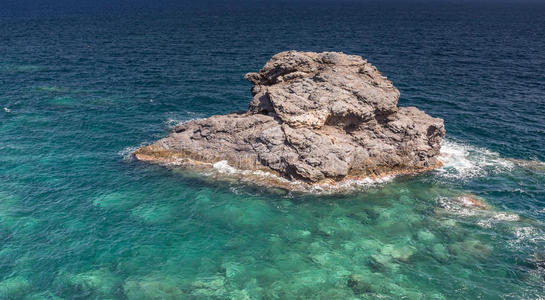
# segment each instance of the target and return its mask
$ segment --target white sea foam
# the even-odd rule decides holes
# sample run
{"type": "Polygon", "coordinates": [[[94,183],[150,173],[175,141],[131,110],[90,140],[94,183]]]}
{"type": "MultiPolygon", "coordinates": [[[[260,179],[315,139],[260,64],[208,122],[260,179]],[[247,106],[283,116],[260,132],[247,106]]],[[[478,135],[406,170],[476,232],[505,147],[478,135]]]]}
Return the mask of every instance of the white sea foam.
{"type": "Polygon", "coordinates": [[[493,228],[497,223],[514,222],[519,222],[521,219],[518,214],[502,211],[497,211],[488,209],[484,209],[468,199],[468,198],[464,196],[458,197],[438,197],[436,201],[439,207],[441,207],[446,213],[454,215],[458,217],[470,217],[475,218],[476,224],[484,228],[493,228]]]}
{"type": "MultiPolygon", "coordinates": [[[[368,178],[341,180],[343,181],[328,183],[319,183],[306,186],[303,182],[297,181],[291,181],[272,173],[260,170],[242,170],[229,165],[226,160],[223,160],[212,164],[213,169],[220,174],[233,175],[239,175],[246,179],[251,180],[256,178],[264,178],[294,187],[295,189],[304,190],[308,192],[319,193],[335,192],[376,185],[385,183],[390,181],[396,176],[386,176],[376,179],[368,178]]],[[[204,173],[207,175],[213,175],[210,173],[204,173]]]]}
{"type": "Polygon", "coordinates": [[[185,121],[176,119],[170,118],[165,121],[166,126],[170,129],[174,129],[177,125],[182,123],[185,121]]]}
{"type": "Polygon", "coordinates": [[[493,215],[493,218],[500,221],[504,221],[515,222],[520,221],[520,217],[518,214],[503,212],[493,215]]]}
{"type": "Polygon", "coordinates": [[[329,192],[335,192],[347,190],[351,190],[359,188],[369,187],[386,183],[394,179],[396,177],[392,175],[374,179],[369,177],[357,179],[348,179],[332,183],[328,183],[314,184],[310,189],[311,192],[316,192],[320,193],[329,192]]]}
{"type": "Polygon", "coordinates": [[[534,227],[528,226],[524,226],[526,227],[519,227],[515,229],[514,229],[513,233],[515,238],[512,242],[512,244],[528,243],[540,243],[545,242],[545,236],[538,230],[534,227]]]}
{"type": "Polygon", "coordinates": [[[289,182],[288,180],[278,176],[272,173],[260,170],[242,170],[234,167],[228,164],[227,160],[222,160],[212,164],[212,167],[219,173],[223,174],[234,175],[238,174],[239,175],[259,177],[268,177],[280,181],[285,182],[289,182]]]}
{"type": "Polygon", "coordinates": [[[481,210],[476,208],[472,205],[465,205],[465,200],[459,200],[464,197],[453,198],[449,197],[438,197],[436,200],[439,207],[441,207],[445,211],[450,214],[463,217],[470,216],[474,216],[482,212],[481,210]]]}
{"type": "Polygon", "coordinates": [[[118,156],[119,154],[123,159],[124,160],[131,160],[132,158],[132,152],[139,148],[137,147],[126,147],[118,152],[118,156]]]}
{"type": "Polygon", "coordinates": [[[446,140],[441,144],[441,151],[439,159],[444,165],[436,171],[439,175],[446,178],[459,179],[471,178],[485,176],[492,173],[511,171],[514,165],[513,162],[503,158],[497,153],[484,148],[477,147],[446,140]]]}
{"type": "Polygon", "coordinates": [[[225,174],[234,174],[244,172],[229,165],[227,161],[226,160],[222,160],[213,164],[213,168],[217,170],[219,172],[225,174]]]}
{"type": "Polygon", "coordinates": [[[484,228],[490,228],[494,227],[497,223],[502,222],[516,222],[520,221],[520,217],[518,214],[503,212],[493,212],[490,214],[485,214],[490,217],[485,218],[478,221],[477,224],[478,225],[484,228]]]}
{"type": "Polygon", "coordinates": [[[187,117],[177,118],[179,117],[169,118],[164,122],[169,129],[173,129],[178,125],[180,125],[190,121],[201,120],[205,119],[204,118],[203,114],[199,113],[188,112],[186,113],[187,117]]]}
{"type": "Polygon", "coordinates": [[[118,155],[122,157],[124,159],[122,160],[130,161],[134,159],[132,153],[141,147],[145,145],[146,145],[146,143],[142,143],[138,146],[133,146],[127,147],[119,151],[118,150],[118,155]]]}

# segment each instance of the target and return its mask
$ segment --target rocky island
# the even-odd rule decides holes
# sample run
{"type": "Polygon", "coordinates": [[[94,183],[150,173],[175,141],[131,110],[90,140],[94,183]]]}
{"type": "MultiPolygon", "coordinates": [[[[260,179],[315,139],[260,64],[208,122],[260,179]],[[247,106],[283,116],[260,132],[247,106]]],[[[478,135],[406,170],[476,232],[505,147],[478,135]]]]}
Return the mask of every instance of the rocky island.
{"type": "Polygon", "coordinates": [[[323,53],[288,51],[275,54],[258,73],[247,73],[245,78],[253,84],[252,91],[253,97],[247,111],[215,116],[205,119],[188,121],[177,126],[169,136],[135,151],[134,156],[140,160],[154,163],[171,164],[194,168],[209,168],[220,163],[255,174],[270,174],[279,179],[277,183],[284,186],[286,182],[296,182],[303,185],[329,184],[357,178],[376,178],[389,175],[417,173],[439,167],[442,163],[437,159],[445,132],[442,119],[432,117],[415,107],[397,107],[400,91],[370,63],[358,56],[334,52],[323,53]]]}

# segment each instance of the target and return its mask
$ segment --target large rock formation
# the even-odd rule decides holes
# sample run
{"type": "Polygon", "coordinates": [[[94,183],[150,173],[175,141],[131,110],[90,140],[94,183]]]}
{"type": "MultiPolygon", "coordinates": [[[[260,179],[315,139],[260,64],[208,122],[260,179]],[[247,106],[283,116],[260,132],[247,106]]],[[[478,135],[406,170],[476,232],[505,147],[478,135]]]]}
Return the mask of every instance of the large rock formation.
{"type": "Polygon", "coordinates": [[[372,65],[358,56],[332,52],[320,53],[289,51],[279,53],[272,57],[258,73],[249,73],[245,76],[253,85],[252,91],[253,97],[246,112],[214,116],[207,119],[194,120],[178,125],[169,136],[136,151],[135,156],[140,160],[161,163],[175,163],[187,166],[209,165],[219,161],[227,161],[229,165],[244,170],[257,170],[268,171],[289,180],[298,180],[309,184],[355,177],[374,177],[391,174],[414,173],[438,167],[440,163],[437,158],[445,131],[442,119],[434,118],[413,107],[397,107],[400,92],[372,65]]]}

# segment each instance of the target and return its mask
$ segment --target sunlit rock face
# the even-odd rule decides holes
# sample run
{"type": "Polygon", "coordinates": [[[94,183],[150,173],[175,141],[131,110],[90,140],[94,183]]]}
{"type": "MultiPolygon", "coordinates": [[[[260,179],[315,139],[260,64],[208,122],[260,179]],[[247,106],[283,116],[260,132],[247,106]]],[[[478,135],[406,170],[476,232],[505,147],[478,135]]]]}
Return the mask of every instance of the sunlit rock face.
{"type": "Polygon", "coordinates": [[[422,172],[439,166],[437,158],[445,131],[442,119],[434,118],[414,107],[397,107],[400,92],[376,68],[361,57],[334,52],[323,53],[288,51],[275,54],[258,73],[246,73],[246,77],[253,85],[252,90],[253,98],[250,102],[248,111],[215,116],[205,119],[191,121],[178,125],[169,136],[136,151],[135,155],[138,159],[158,163],[175,163],[190,167],[196,167],[226,160],[229,165],[242,170],[254,170],[267,171],[291,181],[299,181],[309,184],[340,181],[348,178],[367,177],[378,177],[391,174],[422,172]]]}

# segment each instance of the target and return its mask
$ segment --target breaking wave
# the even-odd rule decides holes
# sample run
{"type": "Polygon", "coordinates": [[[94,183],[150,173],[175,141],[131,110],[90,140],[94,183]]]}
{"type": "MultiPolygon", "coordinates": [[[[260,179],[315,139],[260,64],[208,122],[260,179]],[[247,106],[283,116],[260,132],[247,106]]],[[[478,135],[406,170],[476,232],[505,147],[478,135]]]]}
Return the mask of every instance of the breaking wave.
{"type": "Polygon", "coordinates": [[[164,122],[166,126],[169,130],[173,130],[177,125],[180,125],[190,121],[199,120],[205,119],[205,115],[201,113],[189,112],[188,112],[182,115],[177,115],[169,118],[165,121],[164,122]]]}
{"type": "Polygon", "coordinates": [[[140,145],[136,146],[130,146],[123,149],[119,151],[118,152],[117,154],[123,158],[123,160],[127,161],[131,161],[134,160],[133,152],[142,147],[148,144],[144,143],[141,143],[140,145]]]}
{"type": "Polygon", "coordinates": [[[242,170],[229,165],[226,159],[212,164],[213,169],[218,173],[233,176],[240,176],[250,182],[253,178],[265,179],[265,181],[258,181],[262,183],[273,182],[280,183],[287,186],[291,186],[295,190],[299,190],[314,193],[323,193],[345,191],[353,190],[359,188],[372,186],[385,183],[390,181],[396,176],[386,176],[374,179],[370,177],[354,179],[348,179],[336,182],[328,182],[312,184],[308,184],[300,181],[291,181],[272,173],[260,170],[242,170]]]}
{"type": "Polygon", "coordinates": [[[502,157],[497,153],[487,149],[459,143],[448,140],[443,140],[441,147],[441,153],[439,159],[443,164],[442,168],[437,169],[437,173],[442,177],[452,179],[462,179],[480,177],[491,174],[511,171],[515,165],[511,160],[502,157]]]}

